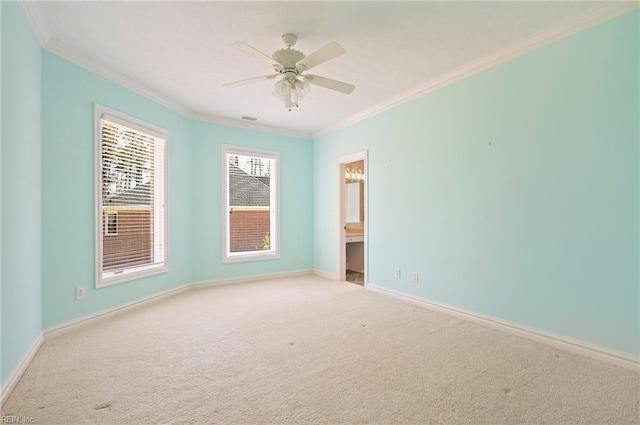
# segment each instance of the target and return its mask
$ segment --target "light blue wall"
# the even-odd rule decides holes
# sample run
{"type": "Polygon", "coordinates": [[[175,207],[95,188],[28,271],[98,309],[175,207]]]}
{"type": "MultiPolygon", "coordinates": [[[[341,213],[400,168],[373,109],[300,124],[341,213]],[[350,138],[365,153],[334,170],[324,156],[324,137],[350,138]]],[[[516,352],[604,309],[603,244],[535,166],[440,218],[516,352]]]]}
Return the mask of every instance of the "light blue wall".
{"type": "Polygon", "coordinates": [[[192,189],[191,165],[192,157],[192,121],[151,101],[48,52],[43,50],[42,115],[43,225],[43,328],[68,320],[192,282],[191,265],[192,228],[190,224],[192,189]],[[95,221],[94,172],[95,166],[94,103],[98,103],[168,130],[168,199],[170,272],[95,290],[95,221]],[[85,300],[75,300],[75,286],[86,286],[85,300]]]}
{"type": "Polygon", "coordinates": [[[634,12],[413,101],[313,143],[307,141],[192,121],[39,48],[15,3],[2,3],[2,227],[2,377],[3,381],[41,329],[187,283],[311,268],[336,273],[336,158],[369,149],[370,282],[387,288],[427,298],[638,355],[639,252],[638,107],[638,12],[634,12]],[[94,290],[94,101],[169,130],[169,193],[170,273],[94,290]],[[281,152],[281,215],[282,259],[229,265],[221,263],[221,144],[257,147],[281,152]],[[86,299],[74,300],[74,287],[86,286],[86,299]],[[413,285],[408,278],[413,271],[421,273],[421,283],[413,285]],[[393,278],[394,268],[402,267],[403,279],[393,278]]]}
{"type": "Polygon", "coordinates": [[[43,55],[43,118],[43,326],[46,327],[188,283],[232,277],[239,277],[312,268],[312,260],[312,145],[309,141],[198,122],[173,112],[46,51],[43,55]],[[95,261],[94,204],[94,102],[125,113],[169,130],[169,233],[170,273],[94,290],[95,261]],[[233,144],[279,151],[281,156],[281,259],[223,265],[221,261],[221,144],[233,144]],[[83,301],[75,300],[75,286],[86,286],[86,295],[83,301]],[[292,260],[296,253],[301,258],[297,263],[292,260]]]}
{"type": "Polygon", "coordinates": [[[639,354],[639,85],[639,11],[633,12],[471,77],[314,142],[314,267],[336,274],[337,185],[336,158],[369,149],[369,281],[378,286],[451,305],[632,354],[639,354]],[[418,285],[411,282],[411,272],[421,273],[418,285]],[[402,279],[394,279],[394,268],[402,268],[402,279]]]}
{"type": "Polygon", "coordinates": [[[2,59],[2,91],[1,96],[2,110],[1,191],[2,196],[1,229],[2,276],[1,281],[2,350],[1,381],[5,381],[34,342],[41,329],[41,161],[41,100],[40,96],[41,66],[41,50],[16,3],[12,2],[0,2],[2,25],[1,55],[2,59]]]}
{"type": "Polygon", "coordinates": [[[193,197],[192,222],[194,227],[193,242],[193,261],[194,281],[199,282],[227,278],[310,269],[312,265],[312,226],[313,222],[312,201],[312,145],[311,141],[216,125],[196,121],[194,125],[193,154],[193,197]],[[281,258],[277,260],[268,260],[226,264],[222,264],[222,222],[221,211],[222,195],[221,168],[222,148],[223,144],[277,151],[280,155],[280,186],[281,258]],[[294,263],[294,257],[297,253],[299,261],[294,263]]]}
{"type": "Polygon", "coordinates": [[[0,388],[2,388],[2,384],[4,381],[4,375],[2,371],[2,366],[3,362],[2,357],[3,346],[2,341],[3,340],[2,333],[2,278],[2,200],[2,155],[2,77],[3,73],[2,62],[2,19],[2,12],[3,8],[0,3],[0,388]]]}

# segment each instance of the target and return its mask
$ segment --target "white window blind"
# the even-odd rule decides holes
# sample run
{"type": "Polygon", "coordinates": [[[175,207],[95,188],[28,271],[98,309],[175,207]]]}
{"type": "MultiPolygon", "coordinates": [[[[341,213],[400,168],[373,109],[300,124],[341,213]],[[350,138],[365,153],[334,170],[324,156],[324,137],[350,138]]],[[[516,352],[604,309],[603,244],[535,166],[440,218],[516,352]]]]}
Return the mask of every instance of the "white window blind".
{"type": "Polygon", "coordinates": [[[161,130],[155,130],[130,119],[111,113],[100,112],[99,117],[99,191],[98,198],[100,215],[98,226],[106,232],[100,232],[99,253],[98,287],[166,270],[166,214],[165,191],[165,156],[166,134],[161,130]]]}

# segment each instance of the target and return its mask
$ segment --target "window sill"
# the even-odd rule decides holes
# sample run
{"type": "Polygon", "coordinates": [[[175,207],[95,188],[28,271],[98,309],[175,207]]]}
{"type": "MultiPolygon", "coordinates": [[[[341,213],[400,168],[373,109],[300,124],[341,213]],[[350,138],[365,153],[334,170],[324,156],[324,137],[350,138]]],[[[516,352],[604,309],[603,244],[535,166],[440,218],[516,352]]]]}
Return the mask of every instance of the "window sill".
{"type": "Polygon", "coordinates": [[[244,253],[240,253],[232,255],[225,255],[223,258],[223,263],[228,263],[245,262],[252,261],[271,260],[280,259],[280,252],[260,253],[257,250],[252,252],[244,253]]]}
{"type": "Polygon", "coordinates": [[[108,272],[98,279],[95,286],[97,289],[146,277],[168,272],[170,270],[165,263],[160,265],[152,265],[133,268],[124,270],[120,273],[108,272]]]}

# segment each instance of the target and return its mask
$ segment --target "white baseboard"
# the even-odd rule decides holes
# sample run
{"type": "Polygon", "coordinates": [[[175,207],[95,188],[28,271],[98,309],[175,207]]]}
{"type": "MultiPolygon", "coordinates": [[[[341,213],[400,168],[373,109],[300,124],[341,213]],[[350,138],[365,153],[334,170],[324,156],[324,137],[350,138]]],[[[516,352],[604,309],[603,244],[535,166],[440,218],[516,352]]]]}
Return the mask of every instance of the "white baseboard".
{"type": "Polygon", "coordinates": [[[41,331],[33,344],[7,379],[0,389],[0,407],[2,406],[29,365],[45,339],[49,339],[63,334],[106,319],[115,315],[138,308],[187,291],[196,288],[227,285],[253,281],[308,275],[312,273],[311,269],[304,269],[295,271],[251,276],[245,277],[220,279],[187,284],[130,302],[123,304],[51,326],[41,331]]]}
{"type": "Polygon", "coordinates": [[[115,315],[153,303],[165,298],[173,296],[197,287],[218,286],[260,280],[281,278],[311,274],[311,269],[305,269],[297,271],[249,276],[248,277],[230,278],[206,281],[187,284],[156,294],[136,300],[94,313],[89,314],[78,318],[48,327],[43,331],[45,340],[82,327],[95,322],[103,320],[115,315]]]}
{"type": "Polygon", "coordinates": [[[568,351],[587,356],[592,358],[636,371],[640,371],[640,358],[624,353],[595,345],[582,341],[559,335],[489,316],[419,297],[409,295],[377,286],[369,283],[365,288],[373,292],[388,296],[432,310],[454,316],[519,336],[543,343],[568,351]]]}
{"type": "Polygon", "coordinates": [[[238,277],[217,279],[197,282],[190,285],[193,288],[203,288],[210,287],[231,285],[240,283],[264,280],[285,278],[298,276],[311,275],[311,269],[303,269],[294,271],[255,275],[242,277],[238,277]]]}
{"type": "Polygon", "coordinates": [[[321,270],[317,269],[313,269],[312,272],[313,274],[324,278],[330,280],[335,281],[339,280],[338,279],[337,275],[325,272],[321,270]]]}
{"type": "Polygon", "coordinates": [[[165,298],[170,297],[189,290],[192,285],[187,284],[156,294],[110,308],[93,313],[74,319],[54,325],[43,330],[44,338],[48,339],[82,327],[108,318],[116,314],[122,313],[126,311],[138,308],[148,304],[153,303],[165,298]]]}
{"type": "Polygon", "coordinates": [[[0,409],[2,407],[26,370],[37,353],[43,342],[44,341],[43,332],[40,332],[37,336],[33,343],[10,374],[4,383],[2,383],[0,390],[0,409]]]}
{"type": "MultiPolygon", "coordinates": [[[[2,406],[45,340],[108,318],[116,314],[135,309],[168,297],[174,296],[192,289],[228,285],[246,282],[300,276],[313,274],[337,282],[337,277],[333,274],[315,269],[305,269],[296,271],[203,281],[185,285],[127,303],[61,323],[47,328],[40,332],[30,348],[0,388],[0,407],[2,406]]],[[[640,371],[640,358],[628,354],[589,344],[585,342],[558,335],[465,310],[438,302],[397,292],[368,283],[364,286],[370,291],[392,297],[433,310],[458,317],[507,332],[551,345],[566,350],[637,371],[640,371]]]]}

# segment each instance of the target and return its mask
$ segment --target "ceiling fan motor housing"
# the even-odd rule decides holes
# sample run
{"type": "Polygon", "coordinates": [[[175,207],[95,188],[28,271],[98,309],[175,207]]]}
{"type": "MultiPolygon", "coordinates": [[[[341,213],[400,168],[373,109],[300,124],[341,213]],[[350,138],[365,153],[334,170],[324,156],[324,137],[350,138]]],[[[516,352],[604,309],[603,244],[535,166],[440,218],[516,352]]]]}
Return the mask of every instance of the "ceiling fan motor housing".
{"type": "Polygon", "coordinates": [[[308,56],[301,52],[292,48],[298,39],[295,34],[288,33],[281,36],[286,47],[274,52],[271,57],[243,42],[234,43],[232,46],[251,55],[272,67],[276,73],[225,84],[228,87],[234,87],[281,77],[275,84],[273,94],[285,103],[285,108],[291,111],[293,106],[297,107],[300,100],[304,98],[309,91],[312,84],[343,93],[349,94],[354,90],[355,86],[339,81],[314,75],[301,75],[306,71],[329,60],[345,53],[344,48],[335,42],[331,42],[308,56]]]}
{"type": "Polygon", "coordinates": [[[281,49],[273,53],[272,58],[277,62],[283,66],[284,72],[291,70],[295,70],[297,62],[303,59],[305,56],[303,53],[297,50],[289,48],[284,48],[286,49],[281,49]]]}

